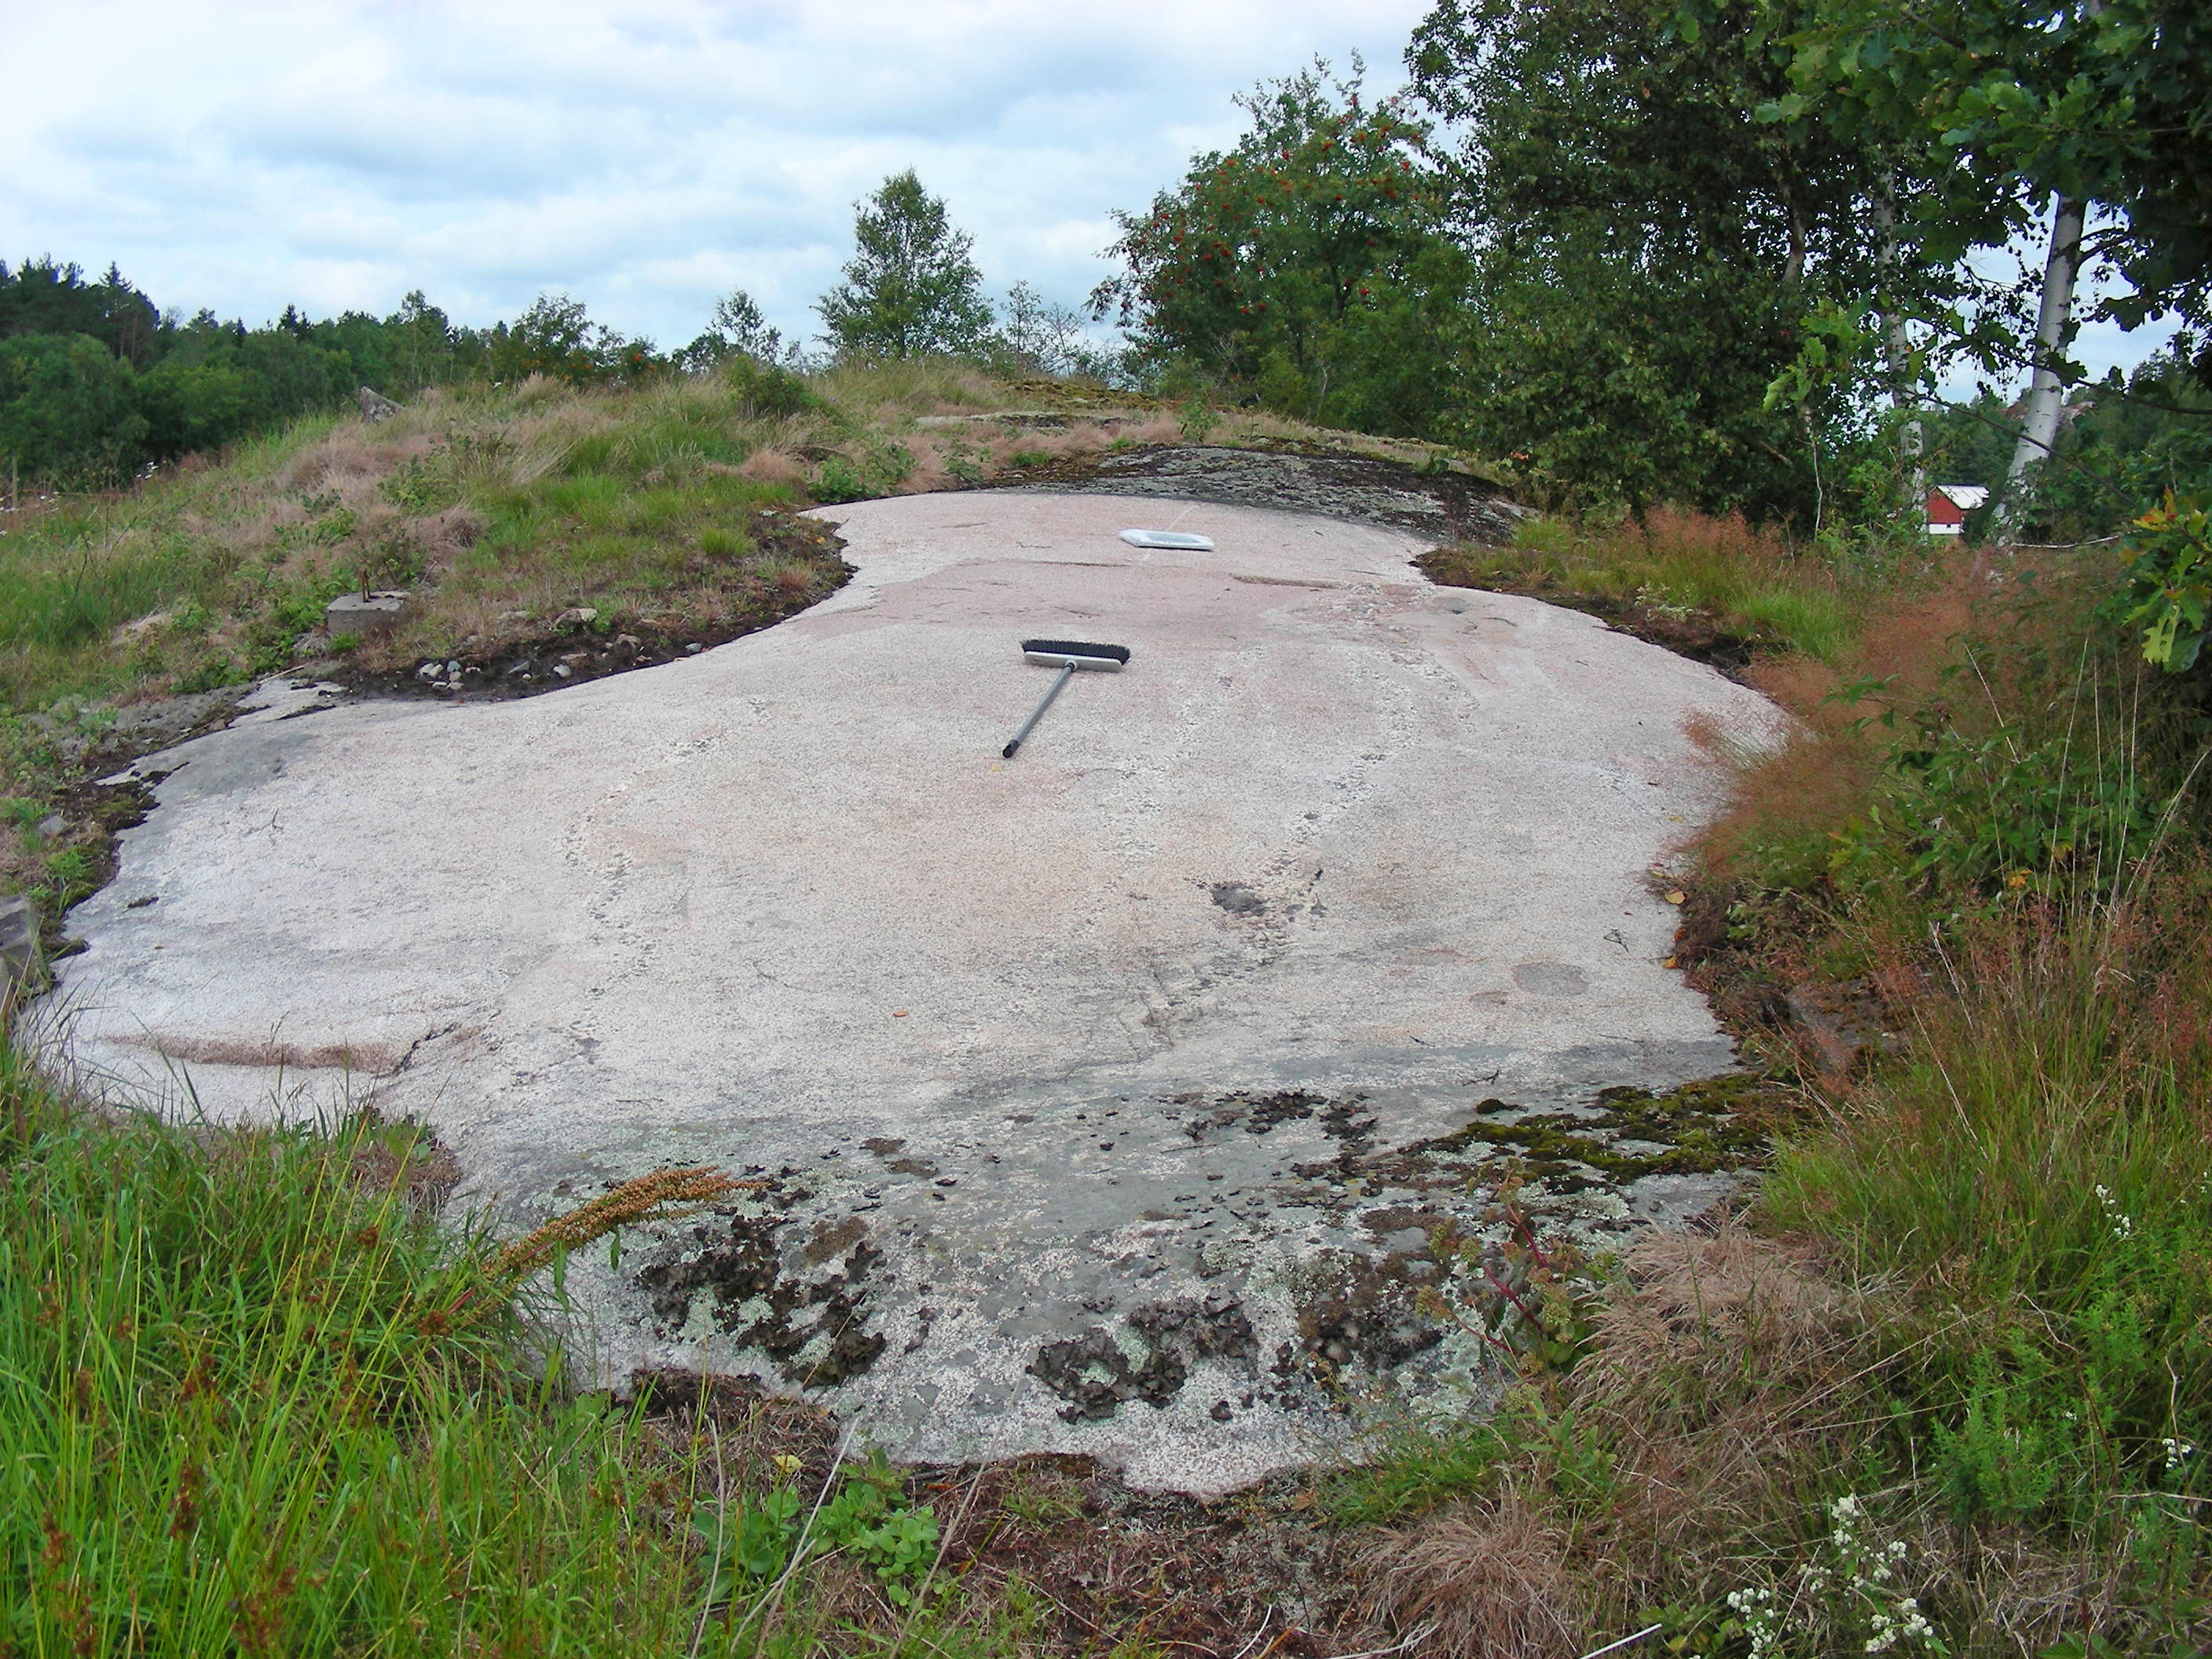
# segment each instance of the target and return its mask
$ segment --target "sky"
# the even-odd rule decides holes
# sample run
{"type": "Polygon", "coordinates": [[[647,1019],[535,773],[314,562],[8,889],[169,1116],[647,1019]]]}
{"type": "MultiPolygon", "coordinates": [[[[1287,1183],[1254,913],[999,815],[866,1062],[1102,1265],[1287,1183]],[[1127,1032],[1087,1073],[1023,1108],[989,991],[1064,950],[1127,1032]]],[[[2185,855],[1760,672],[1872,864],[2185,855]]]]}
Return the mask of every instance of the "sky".
{"type": "Polygon", "coordinates": [[[1107,274],[1114,209],[1140,209],[1180,178],[1194,153],[1232,144],[1242,127],[1231,95],[1324,56],[1340,67],[1362,52],[1376,92],[1400,82],[1403,47],[1427,0],[1115,0],[1084,5],[1002,0],[775,0],[716,5],[702,0],[268,5],[0,0],[0,30],[14,64],[58,66],[43,76],[14,72],[0,110],[0,258],[76,260],[95,276],[112,260],[159,305],[264,323],[291,302],[319,318],[350,307],[386,315],[416,287],[460,323],[488,326],[552,290],[584,301],[594,319],[674,348],[702,331],[716,298],[742,286],[789,338],[819,333],[811,308],[849,257],[854,202],[909,165],[969,234],[989,292],[1024,279],[1053,301],[1074,307],[1107,274]]]}
{"type": "MultiPolygon", "coordinates": [[[[0,0],[0,33],[16,66],[0,107],[0,259],[52,255],[98,275],[112,260],[159,305],[264,324],[293,303],[317,318],[351,308],[386,315],[417,287],[457,322],[484,327],[552,291],[584,301],[594,319],[672,349],[702,331],[717,298],[743,287],[789,340],[818,336],[813,306],[849,256],[854,203],[909,165],[966,231],[993,295],[1018,279],[1072,307],[1108,274],[1113,210],[1142,209],[1201,151],[1233,144],[1243,125],[1232,96],[1324,56],[1340,69],[1361,54],[1376,94],[1402,81],[1402,50],[1429,0],[495,0],[210,4],[199,0],[0,0]]],[[[2171,333],[2087,324],[2074,352],[2094,373],[2139,362],[2171,333]]]]}

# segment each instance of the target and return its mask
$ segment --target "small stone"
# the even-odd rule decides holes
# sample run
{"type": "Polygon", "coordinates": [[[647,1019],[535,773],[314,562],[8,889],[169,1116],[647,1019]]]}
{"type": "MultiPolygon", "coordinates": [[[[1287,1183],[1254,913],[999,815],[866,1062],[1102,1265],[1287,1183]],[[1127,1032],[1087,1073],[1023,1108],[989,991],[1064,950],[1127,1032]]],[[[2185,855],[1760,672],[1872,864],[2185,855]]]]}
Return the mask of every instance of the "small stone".
{"type": "Polygon", "coordinates": [[[398,413],[399,405],[364,385],[358,388],[356,396],[364,420],[371,424],[379,423],[398,413]]]}
{"type": "Polygon", "coordinates": [[[431,681],[439,678],[442,672],[442,665],[435,662],[426,662],[417,669],[417,678],[425,681],[431,681]]]}
{"type": "Polygon", "coordinates": [[[696,642],[686,643],[684,648],[686,654],[697,654],[704,649],[703,646],[696,642]]]}
{"type": "Polygon", "coordinates": [[[504,671],[508,677],[522,676],[527,677],[530,668],[529,659],[518,659],[504,671]]]}
{"type": "Polygon", "coordinates": [[[1226,1400],[1218,1400],[1211,1409],[1208,1414],[1216,1422],[1228,1422],[1233,1415],[1232,1408],[1226,1400]]]}
{"type": "Polygon", "coordinates": [[[595,607],[571,607],[562,611],[554,621],[556,629],[587,626],[597,621],[598,612],[595,607]]]}
{"type": "Polygon", "coordinates": [[[52,839],[61,835],[67,827],[65,819],[60,813],[53,813],[43,817],[36,825],[36,833],[42,838],[52,839]]]}
{"type": "Polygon", "coordinates": [[[461,676],[463,670],[463,664],[457,659],[448,661],[445,667],[446,677],[450,679],[457,679],[461,676]]]}
{"type": "Polygon", "coordinates": [[[613,642],[616,647],[626,648],[633,651],[641,647],[642,642],[639,637],[625,632],[617,635],[613,642]]]}
{"type": "Polygon", "coordinates": [[[565,679],[572,677],[574,672],[565,662],[554,665],[551,672],[554,676],[565,679]]]}

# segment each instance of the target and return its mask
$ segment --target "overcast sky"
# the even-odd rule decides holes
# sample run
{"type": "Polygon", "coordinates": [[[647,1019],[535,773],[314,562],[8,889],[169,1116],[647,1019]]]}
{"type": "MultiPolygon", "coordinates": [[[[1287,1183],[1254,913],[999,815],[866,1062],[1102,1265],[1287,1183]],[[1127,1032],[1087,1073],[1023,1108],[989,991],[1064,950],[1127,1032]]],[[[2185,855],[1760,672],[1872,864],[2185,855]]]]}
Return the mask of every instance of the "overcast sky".
{"type": "Polygon", "coordinates": [[[1340,65],[1361,52],[1377,91],[1401,82],[1402,52],[1425,0],[1110,0],[1083,5],[1003,0],[787,0],[716,4],[703,0],[264,5],[0,0],[0,29],[13,67],[0,107],[0,258],[52,254],[100,272],[112,258],[159,304],[264,322],[294,302],[318,317],[350,307],[385,315],[416,286],[461,323],[512,318],[543,290],[567,291],[600,320],[675,347],[700,331],[715,298],[742,285],[788,335],[817,332],[811,307],[849,256],[854,202],[909,165],[968,232],[992,293],[1020,278],[1072,306],[1105,273],[1111,210],[1142,208],[1203,149],[1225,147],[1241,131],[1231,94],[1323,55],[1340,65]]]}
{"type": "MultiPolygon", "coordinates": [[[[787,337],[812,339],[820,325],[811,308],[849,255],[854,203],[909,165],[967,230],[993,295],[1018,278],[1073,306],[1105,274],[1113,209],[1139,209],[1179,179],[1194,153],[1232,144],[1243,127],[1231,95],[1324,56],[1341,68],[1359,52],[1377,94],[1401,82],[1403,47],[1428,0],[567,0],[208,4],[130,0],[0,0],[10,70],[0,106],[0,258],[73,258],[95,275],[112,259],[160,305],[265,323],[291,302],[319,317],[352,307],[386,315],[418,286],[459,322],[486,326],[552,290],[584,301],[595,319],[673,349],[702,330],[715,298],[744,286],[787,337]]],[[[2093,324],[2075,348],[2093,371],[2141,360],[2170,328],[2130,336],[2093,324]]]]}

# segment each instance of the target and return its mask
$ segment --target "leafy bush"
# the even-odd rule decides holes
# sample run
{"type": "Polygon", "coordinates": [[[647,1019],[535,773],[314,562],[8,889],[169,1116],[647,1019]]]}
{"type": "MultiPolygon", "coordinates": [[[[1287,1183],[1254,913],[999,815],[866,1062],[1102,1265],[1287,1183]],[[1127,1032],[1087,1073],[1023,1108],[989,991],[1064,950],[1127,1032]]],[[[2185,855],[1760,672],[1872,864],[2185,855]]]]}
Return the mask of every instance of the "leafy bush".
{"type": "Polygon", "coordinates": [[[2212,629],[2212,518],[2200,501],[2179,500],[2168,490],[2161,505],[2140,516],[2121,553],[2126,574],[2123,600],[2126,620],[2142,629],[2143,659],[2167,671],[2185,671],[2196,665],[2208,629],[2212,629]]]}

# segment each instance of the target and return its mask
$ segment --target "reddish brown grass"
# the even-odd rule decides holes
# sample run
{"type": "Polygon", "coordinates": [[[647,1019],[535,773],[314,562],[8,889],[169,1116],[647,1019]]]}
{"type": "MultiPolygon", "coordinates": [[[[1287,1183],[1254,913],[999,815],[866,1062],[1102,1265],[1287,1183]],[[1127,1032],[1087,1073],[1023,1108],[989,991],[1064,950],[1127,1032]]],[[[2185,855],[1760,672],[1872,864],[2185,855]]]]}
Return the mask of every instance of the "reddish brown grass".
{"type": "Polygon", "coordinates": [[[1826,568],[1819,560],[1808,556],[1776,528],[1749,524],[1740,513],[1717,516],[1680,506],[1659,506],[1648,510],[1641,522],[1641,535],[1650,552],[1661,562],[1679,560],[1723,566],[1739,570],[1790,574],[1796,580],[1814,573],[1826,578],[1826,568]]]}
{"type": "Polygon", "coordinates": [[[763,446],[752,453],[738,467],[739,475],[755,483],[786,484],[796,489],[803,489],[807,481],[807,471],[801,459],[788,450],[775,446],[763,446]]]}
{"type": "Polygon", "coordinates": [[[1747,1548],[1786,1547],[1810,1502],[1827,1446],[1863,1402],[1869,1375],[1876,1370],[1883,1298],[1832,1281],[1810,1248],[1775,1241],[1730,1224],[1714,1231],[1653,1233],[1627,1255],[1628,1289],[1601,1314],[1595,1351],[1553,1389],[1547,1408],[1555,1421],[1571,1410],[1581,1443],[1605,1448],[1612,1458],[1609,1491],[1595,1502],[1563,1496],[1550,1444],[1540,1439],[1499,1472],[1498,1490],[1385,1536],[1369,1556],[1373,1613],[1393,1632],[1436,1626],[1431,1650],[1480,1659],[1576,1655],[1622,1633],[1641,1609],[1683,1596],[1703,1597],[1748,1581],[1740,1559],[1747,1548]]]}
{"type": "MultiPolygon", "coordinates": [[[[1913,714],[1949,687],[1946,671],[1959,661],[1988,584],[1963,557],[1918,588],[1878,601],[1847,660],[1834,667],[1797,653],[1755,662],[1745,672],[1746,681],[1795,717],[1793,725],[1780,744],[1746,752],[1715,728],[1692,726],[1687,735],[1733,771],[1725,806],[1690,842],[1689,849],[1707,872],[1725,881],[1747,873],[1747,860],[1754,849],[1784,841],[1812,845],[1843,827],[1870,802],[1888,727],[1870,726],[1887,716],[1909,734],[1913,714]],[[1883,687],[1844,702],[1835,694],[1853,683],[1881,682],[1883,687]]],[[[1787,556],[1771,538],[1731,521],[1705,520],[1696,532],[1735,545],[1742,556],[1787,556]]],[[[1658,535],[1690,537],[1689,515],[1653,514],[1658,535]]]]}

